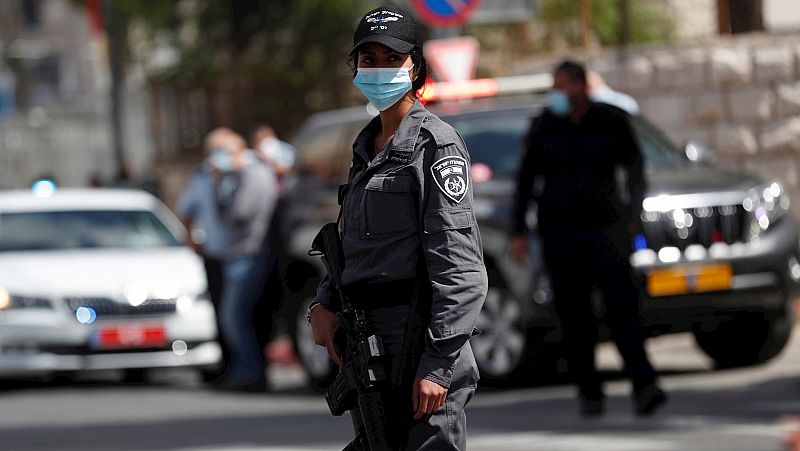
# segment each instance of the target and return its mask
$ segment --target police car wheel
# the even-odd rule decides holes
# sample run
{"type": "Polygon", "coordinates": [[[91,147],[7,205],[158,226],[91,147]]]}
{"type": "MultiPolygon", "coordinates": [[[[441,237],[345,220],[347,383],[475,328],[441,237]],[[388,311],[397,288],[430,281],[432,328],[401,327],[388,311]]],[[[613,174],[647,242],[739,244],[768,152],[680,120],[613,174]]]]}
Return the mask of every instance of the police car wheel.
{"type": "Polygon", "coordinates": [[[314,299],[314,293],[318,282],[312,281],[307,283],[299,302],[294,317],[294,326],[292,334],[296,353],[307,374],[311,388],[317,391],[324,391],[331,383],[337,372],[337,367],[330,359],[325,348],[315,344],[312,331],[305,317],[306,310],[314,299]]]}
{"type": "Polygon", "coordinates": [[[490,283],[485,304],[479,316],[477,324],[480,334],[472,337],[471,342],[482,380],[490,384],[510,382],[516,376],[518,371],[523,365],[528,343],[526,331],[523,324],[522,307],[511,291],[498,281],[494,274],[490,274],[490,283]]]}

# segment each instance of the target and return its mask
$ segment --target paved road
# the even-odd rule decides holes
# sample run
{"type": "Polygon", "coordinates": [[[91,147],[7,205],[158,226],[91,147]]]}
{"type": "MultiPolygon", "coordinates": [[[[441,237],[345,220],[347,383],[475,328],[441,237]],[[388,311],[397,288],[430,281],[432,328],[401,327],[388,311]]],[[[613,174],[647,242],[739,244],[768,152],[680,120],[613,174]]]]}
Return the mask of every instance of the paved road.
{"type": "MultiPolygon", "coordinates": [[[[480,390],[469,409],[469,449],[473,451],[564,450],[648,451],[653,450],[784,450],[781,440],[785,428],[780,421],[789,414],[800,414],[800,333],[796,333],[789,349],[768,365],[746,369],[713,372],[707,359],[695,350],[690,336],[680,335],[651,340],[650,349],[672,401],[660,415],[644,420],[631,415],[627,383],[618,380],[608,384],[608,413],[598,420],[583,420],[578,416],[571,387],[553,386],[510,390],[480,390]]],[[[276,368],[271,375],[280,391],[269,395],[240,395],[215,393],[200,389],[190,375],[172,372],[157,374],[158,384],[146,386],[129,386],[106,379],[69,384],[24,383],[0,390],[0,450],[54,449],[141,450],[153,449],[187,450],[261,450],[311,451],[340,449],[349,436],[349,420],[327,416],[323,399],[302,389],[302,373],[291,367],[276,368]]],[[[612,376],[620,361],[610,346],[600,348],[600,361],[612,376]]]]}

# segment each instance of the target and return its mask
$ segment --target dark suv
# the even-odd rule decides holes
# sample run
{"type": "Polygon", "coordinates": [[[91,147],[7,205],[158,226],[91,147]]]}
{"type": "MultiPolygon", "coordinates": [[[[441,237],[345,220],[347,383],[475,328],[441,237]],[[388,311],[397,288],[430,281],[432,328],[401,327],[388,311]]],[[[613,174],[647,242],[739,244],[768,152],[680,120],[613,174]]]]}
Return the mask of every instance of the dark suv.
{"type": "MultiPolygon", "coordinates": [[[[642,287],[642,312],[650,335],[692,331],[699,346],[721,367],[756,364],[777,355],[789,338],[793,322],[793,301],[800,278],[800,266],[797,229],[788,212],[789,202],[779,182],[765,182],[751,175],[724,171],[704,161],[702,149],[691,145],[681,151],[643,117],[631,117],[646,160],[649,191],[644,203],[645,236],[638,239],[631,260],[642,287]]],[[[504,383],[523,381],[565,369],[559,351],[560,332],[553,308],[549,279],[543,266],[539,238],[531,234],[532,257],[529,266],[520,267],[512,261],[508,252],[516,172],[521,158],[523,137],[533,117],[542,109],[542,97],[529,94],[431,103],[428,108],[461,132],[471,154],[476,216],[480,222],[490,286],[478,326],[482,333],[471,340],[484,382],[504,383]]],[[[301,129],[295,143],[299,153],[299,170],[287,195],[284,225],[291,261],[286,267],[292,318],[288,319],[298,353],[314,385],[324,385],[334,371],[324,349],[316,346],[302,316],[324,271],[318,259],[306,256],[312,239],[322,224],[335,220],[338,209],[336,187],[346,180],[354,137],[371,117],[364,107],[319,113],[311,117],[301,129]]],[[[598,293],[593,302],[598,318],[603,316],[603,303],[598,293]]],[[[536,229],[535,204],[528,219],[532,231],[536,229]]]]}

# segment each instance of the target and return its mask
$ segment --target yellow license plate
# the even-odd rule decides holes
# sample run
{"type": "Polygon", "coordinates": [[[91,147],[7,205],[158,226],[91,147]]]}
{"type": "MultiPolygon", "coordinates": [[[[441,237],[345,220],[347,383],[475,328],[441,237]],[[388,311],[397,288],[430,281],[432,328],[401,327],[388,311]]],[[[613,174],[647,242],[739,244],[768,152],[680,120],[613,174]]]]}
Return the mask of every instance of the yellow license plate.
{"type": "Polygon", "coordinates": [[[728,290],[731,286],[733,277],[733,270],[730,264],[711,264],[695,266],[680,266],[663,269],[657,269],[650,272],[647,277],[647,290],[649,295],[653,297],[728,290]]]}

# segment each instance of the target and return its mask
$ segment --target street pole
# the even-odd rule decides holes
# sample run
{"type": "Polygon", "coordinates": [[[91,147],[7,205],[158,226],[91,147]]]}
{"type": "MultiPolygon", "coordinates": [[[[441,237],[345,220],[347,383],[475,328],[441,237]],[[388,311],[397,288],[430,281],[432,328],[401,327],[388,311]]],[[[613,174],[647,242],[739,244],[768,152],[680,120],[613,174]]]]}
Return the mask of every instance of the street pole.
{"type": "Polygon", "coordinates": [[[110,73],[110,89],[111,137],[113,152],[115,159],[116,173],[115,178],[117,183],[125,185],[129,184],[129,176],[125,162],[124,145],[121,115],[121,96],[124,79],[124,67],[123,54],[125,50],[124,41],[124,31],[120,30],[120,24],[112,11],[111,0],[102,0],[102,9],[108,42],[108,57],[110,73]]]}
{"type": "Polygon", "coordinates": [[[593,26],[592,7],[591,0],[581,0],[581,31],[583,48],[587,52],[591,51],[592,43],[592,32],[593,26]]]}
{"type": "Polygon", "coordinates": [[[629,57],[629,46],[632,40],[631,16],[630,11],[630,0],[618,0],[618,7],[620,18],[619,43],[619,60],[623,62],[629,57]]]}
{"type": "Polygon", "coordinates": [[[717,0],[718,20],[718,28],[719,34],[731,34],[731,23],[730,4],[730,0],[717,0]]]}

